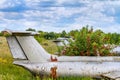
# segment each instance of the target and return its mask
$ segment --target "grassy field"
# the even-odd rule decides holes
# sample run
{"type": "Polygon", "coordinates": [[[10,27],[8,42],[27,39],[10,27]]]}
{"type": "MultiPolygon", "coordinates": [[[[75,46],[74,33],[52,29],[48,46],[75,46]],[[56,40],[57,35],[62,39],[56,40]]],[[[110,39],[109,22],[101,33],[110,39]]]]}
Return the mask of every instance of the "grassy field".
{"type": "MultiPolygon", "coordinates": [[[[31,74],[31,73],[26,70],[25,69],[18,66],[12,64],[13,61],[12,56],[10,53],[7,43],[5,37],[0,37],[0,80],[40,80],[40,78],[36,77],[38,78],[34,78],[31,74]]],[[[47,51],[51,53],[55,53],[53,52],[57,51],[57,48],[54,43],[51,42],[53,41],[44,41],[42,44],[44,48],[46,48],[47,51]]],[[[86,77],[81,77],[83,78],[79,77],[61,77],[56,80],[93,80],[92,78],[86,77]]],[[[50,78],[45,78],[42,80],[53,80],[50,78]]]]}
{"type": "Polygon", "coordinates": [[[5,38],[1,37],[0,38],[0,80],[31,80],[32,76],[31,73],[30,73],[24,69],[18,66],[13,65],[12,62],[13,62],[12,55],[11,55],[6,41],[5,38]]]}

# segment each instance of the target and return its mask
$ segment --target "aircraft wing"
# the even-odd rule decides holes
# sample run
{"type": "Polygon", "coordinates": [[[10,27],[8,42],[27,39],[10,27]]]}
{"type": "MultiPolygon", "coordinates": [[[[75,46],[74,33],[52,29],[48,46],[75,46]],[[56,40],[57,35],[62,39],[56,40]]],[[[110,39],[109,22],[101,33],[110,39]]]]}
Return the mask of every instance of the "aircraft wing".
{"type": "Polygon", "coordinates": [[[114,80],[120,80],[120,71],[113,71],[115,72],[110,72],[102,75],[102,77],[107,78],[111,80],[111,79],[114,80]]]}

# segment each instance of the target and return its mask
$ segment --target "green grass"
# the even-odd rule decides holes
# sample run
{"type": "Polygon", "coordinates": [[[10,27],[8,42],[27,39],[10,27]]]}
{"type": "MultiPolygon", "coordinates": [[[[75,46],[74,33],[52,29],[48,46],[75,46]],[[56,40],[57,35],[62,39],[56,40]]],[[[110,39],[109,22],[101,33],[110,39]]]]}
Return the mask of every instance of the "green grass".
{"type": "Polygon", "coordinates": [[[55,52],[59,52],[58,51],[57,45],[53,42],[51,41],[53,40],[43,40],[45,41],[40,43],[44,49],[50,53],[50,54],[54,54],[55,52]]]}
{"type": "Polygon", "coordinates": [[[31,73],[24,69],[18,66],[12,64],[13,60],[11,55],[6,41],[4,37],[0,37],[0,80],[31,80],[32,76],[31,73]]]}
{"type": "Polygon", "coordinates": [[[86,77],[60,77],[57,79],[62,80],[94,80],[92,78],[86,77]]]}
{"type": "MultiPolygon", "coordinates": [[[[28,71],[23,68],[12,64],[13,60],[11,55],[6,41],[4,37],[0,37],[0,80],[39,80],[41,79],[37,76],[36,78],[32,76],[32,74],[28,71]]],[[[57,47],[55,45],[52,41],[48,41],[46,40],[42,43],[41,43],[46,50],[51,53],[53,53],[57,51],[57,47]],[[46,44],[47,42],[47,46],[46,44]]],[[[57,78],[57,80],[93,80],[92,78],[88,77],[61,77],[57,78]]],[[[42,80],[53,80],[52,78],[46,77],[42,80]]]]}
{"type": "Polygon", "coordinates": [[[0,80],[31,80],[32,76],[31,73],[30,73],[24,69],[20,67],[16,66],[11,63],[1,63],[0,70],[0,80]]]}

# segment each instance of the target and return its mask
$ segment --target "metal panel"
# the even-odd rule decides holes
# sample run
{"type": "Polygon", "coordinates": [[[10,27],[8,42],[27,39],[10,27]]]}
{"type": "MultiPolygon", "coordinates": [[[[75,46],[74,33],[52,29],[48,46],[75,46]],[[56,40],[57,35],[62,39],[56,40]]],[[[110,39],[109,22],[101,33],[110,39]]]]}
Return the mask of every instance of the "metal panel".
{"type": "Polygon", "coordinates": [[[71,62],[70,61],[74,62],[72,61],[77,61],[77,62],[81,61],[86,62],[92,62],[96,61],[101,62],[106,62],[104,61],[109,62],[120,62],[120,57],[118,56],[103,56],[105,57],[101,56],[103,57],[99,56],[93,56],[95,57],[91,56],[61,56],[56,59],[61,62],[67,61],[71,62]]]}
{"type": "Polygon", "coordinates": [[[25,55],[24,54],[24,53],[18,43],[15,37],[13,36],[9,36],[8,38],[7,36],[7,41],[9,45],[10,50],[13,56],[13,58],[18,59],[27,59],[25,55]]]}
{"type": "Polygon", "coordinates": [[[50,60],[50,54],[47,53],[39,43],[35,40],[33,36],[17,36],[17,39],[19,43],[23,49],[26,55],[31,62],[46,62],[49,58],[50,60]]]}
{"type": "MultiPolygon", "coordinates": [[[[120,63],[118,62],[54,62],[38,63],[32,63],[26,62],[14,61],[14,64],[25,67],[26,68],[32,72],[33,72],[39,75],[42,74],[47,75],[51,75],[53,76],[50,77],[67,76],[89,76],[93,77],[100,76],[103,74],[113,72],[119,72],[120,70],[120,63]],[[54,71],[56,74],[57,75],[52,75],[54,73],[51,71],[54,69],[54,71]]],[[[120,77],[120,75],[116,76],[119,77],[120,77]]]]}
{"type": "MultiPolygon", "coordinates": [[[[109,79],[116,80],[117,78],[120,78],[120,71],[113,71],[115,72],[110,72],[106,74],[101,75],[104,77],[105,77],[109,79]]],[[[119,80],[120,80],[120,79],[117,79],[119,80]]]]}
{"type": "Polygon", "coordinates": [[[21,36],[28,36],[32,35],[31,36],[40,34],[38,32],[26,31],[14,31],[6,29],[7,30],[5,30],[1,32],[5,35],[8,34],[6,35],[10,34],[8,35],[21,36]]]}

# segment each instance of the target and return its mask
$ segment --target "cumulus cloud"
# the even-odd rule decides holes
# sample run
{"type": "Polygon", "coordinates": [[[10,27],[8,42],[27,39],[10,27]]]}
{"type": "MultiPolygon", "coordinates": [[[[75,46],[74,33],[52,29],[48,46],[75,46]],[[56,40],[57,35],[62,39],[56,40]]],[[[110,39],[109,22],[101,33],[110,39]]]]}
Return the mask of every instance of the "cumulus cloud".
{"type": "Polygon", "coordinates": [[[63,0],[8,0],[1,0],[0,3],[0,30],[7,27],[11,29],[18,29],[23,30],[29,28],[29,27],[42,30],[49,31],[54,31],[58,32],[64,30],[69,31],[75,29],[80,29],[83,27],[81,26],[89,25],[94,26],[95,29],[99,28],[106,32],[117,32],[120,28],[118,28],[120,25],[120,17],[119,15],[120,11],[118,10],[120,7],[120,1],[97,1],[89,0],[91,1],[85,0],[63,0]],[[108,30],[109,27],[109,31],[108,30]]]}

